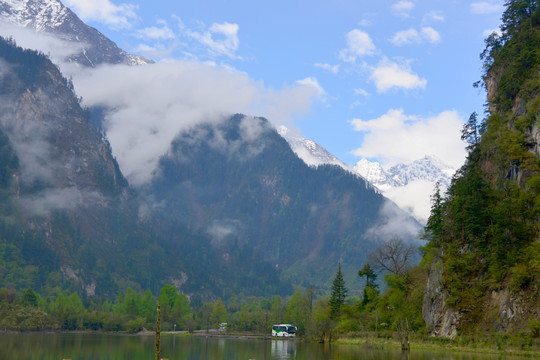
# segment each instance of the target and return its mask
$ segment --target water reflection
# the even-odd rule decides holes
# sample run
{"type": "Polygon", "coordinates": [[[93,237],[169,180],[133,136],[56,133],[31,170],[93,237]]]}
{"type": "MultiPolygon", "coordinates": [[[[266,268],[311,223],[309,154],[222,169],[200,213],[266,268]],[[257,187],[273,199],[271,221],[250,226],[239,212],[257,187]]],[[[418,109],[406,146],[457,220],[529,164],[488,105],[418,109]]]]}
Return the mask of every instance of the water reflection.
{"type": "MultiPolygon", "coordinates": [[[[475,360],[516,359],[500,355],[492,356],[467,353],[463,354],[444,351],[414,351],[403,353],[398,349],[372,346],[319,344],[297,340],[287,340],[234,338],[175,335],[161,335],[162,357],[171,360],[271,360],[385,360],[389,359],[406,360],[475,360]]],[[[0,359],[56,360],[61,359],[84,360],[150,360],[154,359],[154,336],[140,336],[93,334],[37,334],[0,334],[0,359]]]]}
{"type": "Polygon", "coordinates": [[[271,340],[271,359],[296,359],[296,342],[287,340],[271,340]]]}

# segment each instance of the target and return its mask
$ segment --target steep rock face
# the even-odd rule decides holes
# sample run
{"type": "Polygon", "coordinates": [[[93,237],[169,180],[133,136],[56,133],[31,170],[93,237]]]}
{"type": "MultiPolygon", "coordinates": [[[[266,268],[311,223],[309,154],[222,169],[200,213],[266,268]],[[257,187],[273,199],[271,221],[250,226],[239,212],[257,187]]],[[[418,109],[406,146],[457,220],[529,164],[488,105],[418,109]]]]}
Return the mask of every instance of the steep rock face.
{"type": "Polygon", "coordinates": [[[129,54],[120,48],[96,29],[85,24],[72,11],[57,0],[6,0],[0,2],[0,17],[11,24],[32,29],[39,32],[49,33],[78,45],[81,51],[71,56],[67,60],[86,66],[94,67],[102,63],[137,65],[149,63],[150,61],[141,57],[129,54]]]}
{"type": "Polygon", "coordinates": [[[459,312],[454,310],[446,305],[447,296],[443,287],[443,264],[440,257],[433,261],[430,269],[423,302],[422,313],[428,331],[431,336],[454,339],[457,334],[457,329],[459,321],[462,316],[459,312]]]}

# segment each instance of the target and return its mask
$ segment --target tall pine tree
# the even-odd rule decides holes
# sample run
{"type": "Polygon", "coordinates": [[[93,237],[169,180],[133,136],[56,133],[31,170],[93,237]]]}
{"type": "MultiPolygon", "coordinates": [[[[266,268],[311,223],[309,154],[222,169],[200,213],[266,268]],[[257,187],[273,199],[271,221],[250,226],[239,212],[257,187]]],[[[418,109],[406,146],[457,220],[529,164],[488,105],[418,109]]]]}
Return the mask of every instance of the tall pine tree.
{"type": "Polygon", "coordinates": [[[341,315],[341,309],[345,301],[347,294],[348,290],[345,286],[345,283],[341,269],[340,263],[338,263],[338,270],[336,275],[333,281],[331,290],[330,307],[330,315],[332,319],[338,319],[341,315]]]}

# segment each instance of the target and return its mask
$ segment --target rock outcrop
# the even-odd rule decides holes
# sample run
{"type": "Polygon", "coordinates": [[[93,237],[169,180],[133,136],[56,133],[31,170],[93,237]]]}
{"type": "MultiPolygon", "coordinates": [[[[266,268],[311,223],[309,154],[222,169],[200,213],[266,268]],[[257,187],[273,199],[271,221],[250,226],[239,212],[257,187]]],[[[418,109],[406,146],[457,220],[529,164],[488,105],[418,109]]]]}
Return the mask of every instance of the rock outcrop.
{"type": "Polygon", "coordinates": [[[430,335],[431,336],[454,339],[457,334],[457,329],[459,321],[462,316],[459,312],[452,309],[446,305],[447,296],[443,287],[443,262],[439,256],[431,265],[430,269],[423,302],[422,314],[430,335]]]}

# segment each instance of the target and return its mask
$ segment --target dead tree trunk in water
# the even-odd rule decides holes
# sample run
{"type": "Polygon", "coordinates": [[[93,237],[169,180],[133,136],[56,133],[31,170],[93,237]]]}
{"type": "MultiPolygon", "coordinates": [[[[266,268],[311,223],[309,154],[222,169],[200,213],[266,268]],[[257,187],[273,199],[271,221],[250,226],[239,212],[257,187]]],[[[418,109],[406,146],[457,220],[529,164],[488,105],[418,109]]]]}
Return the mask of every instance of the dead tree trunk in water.
{"type": "Polygon", "coordinates": [[[155,360],[160,360],[160,306],[158,302],[157,311],[156,327],[155,332],[155,360]]]}
{"type": "Polygon", "coordinates": [[[401,324],[401,329],[400,333],[401,341],[401,347],[402,351],[409,351],[410,349],[409,336],[409,328],[408,319],[405,319],[405,324],[402,318],[400,322],[401,324]]]}

